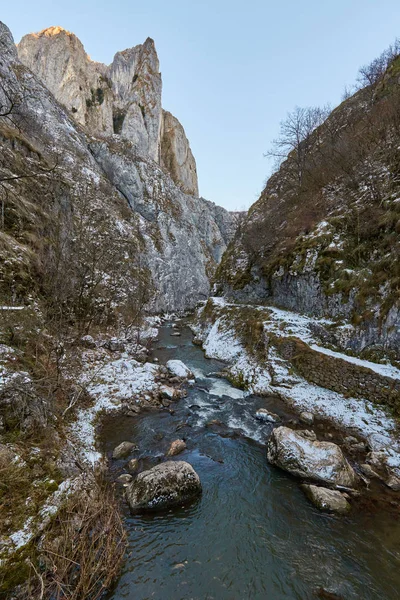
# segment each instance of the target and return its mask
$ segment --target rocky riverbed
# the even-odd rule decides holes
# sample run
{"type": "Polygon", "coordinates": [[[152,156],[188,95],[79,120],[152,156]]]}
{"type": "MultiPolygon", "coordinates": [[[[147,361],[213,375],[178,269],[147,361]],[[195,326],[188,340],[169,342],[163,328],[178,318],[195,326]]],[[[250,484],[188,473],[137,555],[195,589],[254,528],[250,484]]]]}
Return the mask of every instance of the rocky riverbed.
{"type": "Polygon", "coordinates": [[[162,326],[151,357],[155,364],[165,365],[171,360],[182,360],[195,380],[186,377],[186,396],[165,407],[144,406],[131,418],[122,415],[106,417],[101,428],[101,450],[110,458],[110,478],[118,480],[129,536],[129,553],[121,579],[111,598],[118,599],[130,594],[145,599],[151,592],[160,598],[190,597],[197,598],[267,597],[274,598],[322,597],[327,592],[343,598],[396,598],[398,584],[395,566],[399,557],[395,549],[399,530],[393,517],[399,512],[398,495],[379,480],[379,465],[374,463],[374,455],[361,439],[337,428],[321,415],[295,411],[276,395],[257,396],[234,387],[218,375],[227,365],[215,359],[206,359],[201,349],[193,345],[191,332],[179,321],[162,326]],[[178,504],[157,506],[149,496],[160,489],[160,477],[171,461],[192,466],[201,483],[202,494],[183,495],[178,504]],[[115,448],[122,442],[131,442],[130,451],[122,458],[111,458],[115,448]],[[139,491],[151,504],[138,506],[139,491]]]}

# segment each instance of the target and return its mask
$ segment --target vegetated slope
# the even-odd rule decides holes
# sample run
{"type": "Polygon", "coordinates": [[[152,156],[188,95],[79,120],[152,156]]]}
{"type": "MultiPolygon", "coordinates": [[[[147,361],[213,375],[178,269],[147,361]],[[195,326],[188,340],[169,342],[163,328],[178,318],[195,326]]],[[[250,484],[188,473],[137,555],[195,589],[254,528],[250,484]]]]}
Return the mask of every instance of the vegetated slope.
{"type": "MultiPolygon", "coordinates": [[[[0,467],[2,483],[0,491],[0,593],[17,598],[53,597],[68,588],[71,597],[99,598],[115,577],[123,555],[125,535],[111,489],[94,473],[93,464],[82,459],[84,448],[93,457],[95,440],[94,421],[101,410],[140,410],[145,392],[155,407],[161,404],[161,384],[157,383],[158,366],[149,364],[146,346],[155,335],[156,316],[143,323],[145,312],[187,310],[208,294],[210,279],[231,235],[233,221],[228,212],[210,202],[185,193],[150,152],[156,138],[150,127],[141,147],[134,137],[135,119],[130,119],[130,136],[98,131],[90,121],[75,119],[76,113],[53,95],[44,82],[19,60],[10,30],[0,22],[0,467]],[[112,382],[103,398],[92,392],[107,379],[112,382]],[[85,525],[76,527],[76,518],[84,519],[85,525]],[[86,565],[77,572],[75,564],[86,565]]],[[[181,175],[178,151],[188,144],[180,129],[167,148],[176,179],[181,175]]],[[[94,121],[98,106],[84,103],[94,121]]],[[[153,54],[151,42],[146,47],[153,54]]]]}
{"type": "Polygon", "coordinates": [[[208,294],[209,280],[232,232],[232,219],[228,212],[207,201],[185,194],[150,155],[140,154],[136,145],[128,136],[98,135],[94,129],[78,123],[28,67],[20,62],[11,34],[5,25],[1,24],[0,104],[1,186],[1,260],[0,297],[6,302],[30,302],[37,293],[56,298],[55,303],[80,312],[87,311],[103,318],[123,309],[124,304],[139,305],[153,311],[189,309],[208,294]],[[46,286],[55,287],[50,294],[46,286]]]}
{"type": "Polygon", "coordinates": [[[334,110],[327,119],[293,150],[279,169],[269,180],[259,199],[252,207],[226,252],[216,274],[217,290],[241,301],[272,302],[282,307],[317,316],[325,315],[339,319],[349,319],[354,327],[349,329],[347,347],[372,355],[384,351],[399,359],[400,334],[400,57],[393,60],[384,74],[375,83],[360,90],[334,110]]]}

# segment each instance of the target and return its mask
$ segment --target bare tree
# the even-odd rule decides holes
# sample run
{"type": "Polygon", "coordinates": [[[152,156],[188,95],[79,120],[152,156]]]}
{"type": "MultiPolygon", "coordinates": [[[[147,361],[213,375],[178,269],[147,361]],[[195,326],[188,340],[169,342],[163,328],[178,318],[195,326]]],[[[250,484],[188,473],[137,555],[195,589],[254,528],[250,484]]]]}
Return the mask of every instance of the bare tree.
{"type": "Polygon", "coordinates": [[[387,69],[390,65],[400,54],[400,39],[397,38],[392,45],[382,52],[380,56],[376,58],[370,63],[361,67],[359,70],[357,81],[360,89],[375,84],[381,80],[387,69]]]}
{"type": "Polygon", "coordinates": [[[330,112],[329,106],[323,107],[305,107],[307,108],[296,107],[292,112],[288,113],[286,119],[280,122],[280,136],[272,142],[272,147],[264,156],[275,159],[275,165],[278,169],[282,162],[286,159],[295,179],[301,185],[305,171],[307,159],[312,149],[318,141],[316,137],[312,137],[312,133],[324,122],[330,112]]]}

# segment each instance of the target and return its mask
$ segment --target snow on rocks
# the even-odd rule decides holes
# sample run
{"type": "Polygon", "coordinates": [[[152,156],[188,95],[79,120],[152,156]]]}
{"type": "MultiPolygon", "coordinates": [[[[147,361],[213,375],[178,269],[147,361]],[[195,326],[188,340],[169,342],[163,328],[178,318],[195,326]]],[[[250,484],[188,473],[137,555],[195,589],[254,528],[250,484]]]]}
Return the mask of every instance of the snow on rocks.
{"type": "Polygon", "coordinates": [[[7,554],[11,554],[25,546],[35,537],[47,527],[51,519],[58,511],[62,503],[75,491],[80,489],[84,484],[84,475],[79,475],[78,477],[66,479],[58,486],[58,489],[51,494],[36,515],[28,517],[22,528],[8,536],[2,546],[2,550],[7,554]]]}
{"type": "Polygon", "coordinates": [[[88,363],[80,382],[95,401],[92,407],[79,409],[76,420],[71,426],[70,433],[77,445],[78,451],[84,461],[94,466],[103,457],[95,448],[95,432],[96,420],[101,412],[110,412],[120,409],[124,400],[130,400],[137,394],[154,390],[158,387],[155,379],[159,371],[159,366],[151,363],[142,364],[132,359],[126,355],[114,361],[108,362],[101,360],[97,364],[96,356],[92,356],[94,364],[88,363]]]}
{"type": "Polygon", "coordinates": [[[192,499],[201,493],[201,483],[198,475],[189,463],[182,461],[168,461],[152,468],[139,474],[133,482],[129,484],[126,490],[126,498],[132,512],[135,513],[152,510],[158,510],[180,505],[192,499]]]}
{"type": "Polygon", "coordinates": [[[191,379],[194,378],[193,372],[180,360],[173,359],[175,360],[169,360],[166,364],[167,368],[172,375],[179,377],[191,379]]]}
{"type": "Polygon", "coordinates": [[[218,318],[213,325],[203,344],[203,348],[207,358],[215,358],[231,362],[241,354],[243,350],[241,345],[236,338],[235,334],[223,318],[218,318]]]}
{"type": "Polygon", "coordinates": [[[260,421],[263,421],[271,423],[275,423],[280,421],[280,417],[264,408],[261,408],[257,410],[255,414],[255,418],[260,421]]]}
{"type": "Polygon", "coordinates": [[[400,370],[389,364],[380,364],[350,356],[315,344],[311,344],[310,348],[324,354],[371,370],[381,376],[396,380],[400,380],[400,370]]]}
{"type": "MultiPolygon", "coordinates": [[[[248,392],[262,395],[277,394],[296,411],[310,413],[315,417],[329,420],[337,427],[341,427],[363,439],[371,449],[384,452],[387,467],[396,477],[400,476],[400,444],[395,420],[388,413],[384,406],[378,406],[364,398],[346,397],[342,394],[309,382],[304,378],[294,373],[292,364],[281,357],[272,345],[266,345],[265,352],[266,366],[260,364],[239,342],[233,325],[226,314],[220,314],[213,324],[208,321],[201,323],[201,308],[198,321],[192,328],[198,339],[202,340],[207,356],[229,362],[227,370],[233,383],[245,388],[248,392]]],[[[270,331],[279,337],[293,335],[305,342],[313,349],[362,366],[382,375],[397,380],[399,370],[389,365],[382,365],[354,358],[318,346],[312,332],[314,324],[329,325],[330,321],[323,319],[315,319],[273,307],[259,306],[249,306],[266,314],[264,329],[267,336],[270,331]]],[[[210,298],[210,302],[222,311],[224,307],[240,309],[241,305],[228,303],[222,298],[210,298]]]]}
{"type": "Polygon", "coordinates": [[[311,440],[301,434],[287,427],[282,426],[273,430],[267,446],[267,455],[268,461],[295,476],[336,486],[343,486],[352,488],[356,483],[357,479],[354,471],[343,455],[339,446],[330,442],[320,442],[311,440]]]}

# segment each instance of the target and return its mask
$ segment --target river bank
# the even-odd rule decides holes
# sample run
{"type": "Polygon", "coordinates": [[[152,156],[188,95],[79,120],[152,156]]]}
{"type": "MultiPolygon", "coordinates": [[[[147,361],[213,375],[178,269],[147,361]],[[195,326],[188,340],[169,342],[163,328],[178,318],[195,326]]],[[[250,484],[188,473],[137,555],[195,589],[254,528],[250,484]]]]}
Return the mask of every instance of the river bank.
{"type": "MultiPolygon", "coordinates": [[[[281,422],[299,430],[303,427],[295,411],[274,393],[262,396],[245,392],[212,374],[226,368],[226,363],[205,357],[202,350],[193,344],[191,331],[179,323],[181,336],[170,336],[176,330],[168,323],[161,327],[151,358],[162,364],[173,358],[183,360],[196,375],[196,382],[187,387],[187,397],[162,410],[146,408],[134,418],[111,415],[104,420],[100,432],[100,448],[109,459],[111,480],[117,480],[127,469],[128,460],[137,459],[139,473],[165,461],[171,442],[178,438],[185,439],[186,448],[176,459],[189,462],[199,475],[203,486],[203,496],[190,504],[165,512],[132,516],[126,504],[122,504],[128,533],[128,552],[121,578],[109,598],[116,600],[131,596],[141,599],[152,597],[162,600],[179,597],[228,599],[235,598],[319,598],[324,590],[340,598],[393,599],[397,597],[397,568],[398,506],[392,506],[389,499],[396,496],[388,489],[387,503],[381,501],[383,491],[372,481],[367,496],[352,500],[352,512],[344,517],[319,512],[305,497],[296,478],[268,464],[266,457],[267,442],[274,425],[255,419],[255,413],[262,408],[278,414],[281,422]],[[136,446],[125,459],[112,459],[113,448],[126,439],[136,446]]],[[[320,439],[322,424],[335,441],[343,440],[343,433],[318,416],[312,426],[320,439]]],[[[125,490],[122,483],[119,488],[122,497],[125,490]]]]}

